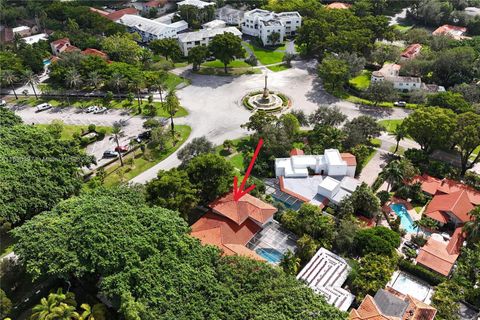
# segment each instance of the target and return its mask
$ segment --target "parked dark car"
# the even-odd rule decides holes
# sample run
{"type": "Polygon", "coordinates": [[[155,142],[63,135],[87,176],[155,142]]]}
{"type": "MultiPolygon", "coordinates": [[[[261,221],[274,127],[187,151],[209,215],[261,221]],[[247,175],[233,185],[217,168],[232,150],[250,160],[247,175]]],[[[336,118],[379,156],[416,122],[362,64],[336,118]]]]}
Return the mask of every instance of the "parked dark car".
{"type": "Polygon", "coordinates": [[[119,156],[119,153],[115,151],[108,150],[103,153],[103,157],[106,158],[115,158],[119,156]]]}
{"type": "Polygon", "coordinates": [[[145,131],[141,133],[137,136],[136,140],[139,144],[142,141],[150,139],[151,135],[151,131],[149,130],[147,131],[145,131]]]}

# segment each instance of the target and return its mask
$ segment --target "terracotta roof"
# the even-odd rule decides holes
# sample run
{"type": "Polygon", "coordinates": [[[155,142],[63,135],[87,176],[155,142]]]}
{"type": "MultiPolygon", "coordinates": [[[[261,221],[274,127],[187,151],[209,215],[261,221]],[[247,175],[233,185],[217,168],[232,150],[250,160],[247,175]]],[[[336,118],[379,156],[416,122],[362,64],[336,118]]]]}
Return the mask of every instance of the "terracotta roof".
{"type": "Polygon", "coordinates": [[[458,26],[455,26],[446,24],[439,27],[434,31],[433,32],[434,35],[440,35],[447,34],[451,32],[455,32],[456,31],[464,33],[467,31],[467,28],[458,26]]]}
{"type": "Polygon", "coordinates": [[[109,12],[102,10],[91,7],[88,9],[92,12],[97,13],[103,16],[106,16],[110,14],[109,12]]]}
{"type": "Polygon", "coordinates": [[[464,241],[466,236],[462,229],[462,227],[457,227],[459,228],[456,228],[448,244],[446,249],[449,254],[459,254],[464,241]]]}
{"type": "Polygon", "coordinates": [[[422,184],[422,190],[430,195],[434,195],[438,193],[442,193],[447,194],[462,190],[465,190],[471,203],[475,205],[480,205],[480,192],[469,186],[457,181],[448,179],[439,179],[425,174],[421,176],[417,176],[413,178],[412,183],[418,182],[422,184]]]}
{"type": "Polygon", "coordinates": [[[247,256],[259,260],[264,260],[251,250],[245,247],[245,246],[256,233],[261,230],[261,227],[248,218],[243,224],[239,225],[226,217],[219,215],[209,211],[194,224],[191,227],[191,236],[198,238],[204,245],[214,245],[222,249],[224,255],[235,255],[235,254],[247,256]]]}
{"type": "Polygon", "coordinates": [[[415,43],[416,44],[412,44],[405,49],[402,53],[401,56],[408,59],[412,58],[417,55],[420,51],[422,47],[421,44],[415,43]]]}
{"type": "Polygon", "coordinates": [[[70,52],[79,51],[81,50],[77,47],[72,45],[69,46],[68,45],[64,51],[65,52],[70,52]]]}
{"type": "Polygon", "coordinates": [[[81,52],[82,54],[87,55],[97,56],[103,59],[108,59],[108,55],[105,53],[99,50],[92,48],[87,48],[81,52]]]}
{"type": "Polygon", "coordinates": [[[299,155],[304,155],[304,151],[300,149],[296,148],[292,149],[290,152],[290,156],[299,155]]]}
{"type": "Polygon", "coordinates": [[[107,18],[113,21],[119,20],[121,18],[125,15],[128,14],[134,15],[138,15],[138,10],[132,7],[127,8],[123,9],[116,11],[115,11],[107,15],[106,18],[107,18]]]}
{"type": "Polygon", "coordinates": [[[357,309],[351,309],[349,317],[351,320],[380,320],[401,320],[398,317],[384,316],[376,304],[372,296],[367,295],[357,309]]]}
{"type": "Polygon", "coordinates": [[[63,38],[56,40],[50,43],[53,44],[55,47],[61,44],[62,45],[69,43],[70,43],[70,42],[69,38],[63,38]]]}
{"type": "Polygon", "coordinates": [[[277,209],[271,205],[264,202],[248,194],[245,195],[236,202],[233,198],[233,191],[225,196],[219,198],[212,202],[209,206],[213,211],[226,217],[240,225],[249,218],[250,218],[262,224],[271,219],[277,210],[277,209]]]}
{"type": "Polygon", "coordinates": [[[163,6],[167,3],[167,0],[152,0],[144,4],[145,7],[151,7],[149,8],[163,6]]]}
{"type": "Polygon", "coordinates": [[[417,263],[422,265],[443,275],[448,276],[454,264],[458,257],[459,253],[450,253],[447,249],[448,244],[444,242],[438,241],[430,237],[427,242],[420,250],[418,255],[416,259],[417,263]]]}
{"type": "Polygon", "coordinates": [[[334,2],[327,5],[326,8],[333,9],[349,9],[351,6],[351,4],[349,4],[341,2],[334,2]]]}
{"type": "Polygon", "coordinates": [[[353,154],[349,153],[342,153],[340,154],[343,161],[344,160],[347,164],[349,166],[355,166],[357,165],[356,158],[353,154]]]}
{"type": "MultiPolygon", "coordinates": [[[[435,195],[428,205],[425,211],[425,214],[435,219],[439,217],[438,212],[444,213],[449,212],[453,213],[460,221],[464,223],[472,220],[473,216],[469,215],[469,212],[475,208],[470,201],[467,194],[466,190],[461,190],[448,194],[439,194],[435,195]]],[[[444,223],[448,221],[439,220],[440,222],[444,223]]]]}

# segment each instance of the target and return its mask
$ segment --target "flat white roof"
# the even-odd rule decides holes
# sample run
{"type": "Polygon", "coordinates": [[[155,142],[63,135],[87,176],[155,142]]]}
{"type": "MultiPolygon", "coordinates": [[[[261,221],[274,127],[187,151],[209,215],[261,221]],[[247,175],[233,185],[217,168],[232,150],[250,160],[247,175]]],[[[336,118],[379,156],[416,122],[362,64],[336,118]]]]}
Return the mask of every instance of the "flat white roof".
{"type": "Polygon", "coordinates": [[[328,176],[323,179],[323,181],[318,185],[326,190],[333,191],[340,183],[341,182],[331,177],[328,176]]]}
{"type": "Polygon", "coordinates": [[[326,149],[324,152],[324,154],[328,164],[333,165],[341,165],[345,164],[345,161],[342,159],[340,154],[338,150],[336,149],[326,149]]]}
{"type": "Polygon", "coordinates": [[[177,13],[178,12],[174,12],[162,16],[152,20],[161,23],[170,24],[172,20],[177,13]]]}
{"type": "Polygon", "coordinates": [[[48,35],[44,33],[40,33],[42,34],[39,34],[27,37],[21,38],[28,44],[33,44],[38,42],[42,40],[46,40],[48,39],[48,35]]]}
{"type": "Polygon", "coordinates": [[[346,176],[342,179],[341,184],[341,188],[346,190],[350,192],[354,192],[359,185],[360,185],[360,181],[356,179],[352,178],[348,176],[346,176]]]}
{"type": "Polygon", "coordinates": [[[185,42],[200,41],[207,38],[211,38],[217,35],[222,34],[228,32],[233,34],[236,36],[241,36],[242,34],[237,28],[233,27],[226,27],[226,28],[204,29],[198,30],[198,31],[183,33],[179,34],[178,37],[179,41],[185,43],[185,42]]]}
{"type": "Polygon", "coordinates": [[[220,28],[225,27],[226,23],[225,21],[217,19],[216,19],[202,25],[203,28],[206,29],[220,28]]]}
{"type": "Polygon", "coordinates": [[[28,31],[31,29],[27,26],[18,26],[20,27],[16,27],[12,29],[12,32],[15,33],[23,31],[28,31]]]}
{"type": "Polygon", "coordinates": [[[296,156],[292,156],[291,158],[292,164],[296,167],[305,166],[303,167],[311,166],[315,166],[317,161],[317,159],[315,159],[319,156],[311,155],[300,155],[296,156]]]}
{"type": "Polygon", "coordinates": [[[214,4],[213,2],[207,2],[199,0],[185,0],[177,3],[178,6],[187,5],[196,6],[194,7],[200,8],[204,8],[211,5],[215,5],[214,4]]]}

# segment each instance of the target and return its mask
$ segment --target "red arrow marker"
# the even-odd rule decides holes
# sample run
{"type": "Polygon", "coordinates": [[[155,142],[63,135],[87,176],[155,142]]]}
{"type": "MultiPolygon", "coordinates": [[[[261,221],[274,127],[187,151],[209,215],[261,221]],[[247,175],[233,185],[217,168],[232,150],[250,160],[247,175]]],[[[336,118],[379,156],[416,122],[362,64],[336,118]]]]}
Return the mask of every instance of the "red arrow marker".
{"type": "Polygon", "coordinates": [[[260,138],[255,150],[254,154],[247,169],[246,173],[239,188],[238,187],[238,179],[236,175],[234,178],[233,186],[234,200],[237,201],[246,194],[253,190],[255,187],[255,185],[252,185],[245,190],[244,189],[247,180],[253,167],[254,163],[263,144],[263,140],[264,139],[260,138]]]}

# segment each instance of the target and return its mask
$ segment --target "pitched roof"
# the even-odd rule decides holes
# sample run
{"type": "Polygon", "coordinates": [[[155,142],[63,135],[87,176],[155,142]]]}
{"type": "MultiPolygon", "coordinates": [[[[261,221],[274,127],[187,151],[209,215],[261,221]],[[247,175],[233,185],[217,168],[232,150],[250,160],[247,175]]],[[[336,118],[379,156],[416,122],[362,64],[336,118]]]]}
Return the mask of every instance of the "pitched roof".
{"type": "Polygon", "coordinates": [[[249,218],[250,218],[262,224],[269,220],[276,213],[277,209],[271,205],[264,202],[259,199],[254,197],[249,194],[245,195],[236,202],[233,197],[233,192],[232,192],[224,196],[215,200],[209,206],[213,211],[226,217],[233,221],[239,225],[245,222],[249,218]]]}
{"type": "Polygon", "coordinates": [[[67,46],[64,51],[64,52],[68,52],[66,53],[70,52],[79,51],[81,50],[77,47],[72,45],[68,46],[67,46]]]}
{"type": "Polygon", "coordinates": [[[444,242],[438,241],[430,237],[427,242],[420,250],[418,255],[416,259],[417,263],[422,265],[443,275],[448,276],[454,264],[457,259],[459,254],[454,252],[450,252],[447,250],[448,244],[444,242]]]}
{"type": "Polygon", "coordinates": [[[467,30],[467,28],[463,27],[446,24],[437,28],[433,33],[435,35],[449,34],[455,32],[461,33],[465,33],[467,30]]]}
{"type": "Polygon", "coordinates": [[[421,176],[417,176],[413,178],[412,183],[416,183],[417,182],[421,183],[423,191],[431,195],[434,195],[438,193],[443,193],[447,194],[455,192],[461,190],[465,190],[471,203],[475,205],[480,205],[480,192],[469,186],[457,181],[449,179],[439,179],[425,174],[421,176]]]}
{"type": "Polygon", "coordinates": [[[92,12],[97,13],[103,16],[106,16],[110,14],[109,12],[95,8],[91,7],[89,8],[90,12],[92,12]]]}
{"type": "Polygon", "coordinates": [[[429,305],[417,299],[410,295],[406,295],[399,292],[392,288],[387,286],[385,290],[394,295],[402,299],[408,303],[408,306],[404,314],[403,320],[433,320],[436,314],[437,310],[429,305]]]}
{"type": "Polygon", "coordinates": [[[198,238],[203,244],[214,245],[222,249],[224,255],[244,255],[259,260],[264,260],[251,250],[244,246],[250,241],[250,239],[262,228],[250,219],[239,225],[227,218],[209,211],[191,226],[191,236],[198,238]]]}
{"type": "Polygon", "coordinates": [[[416,44],[412,44],[405,49],[401,54],[401,56],[408,59],[413,57],[417,55],[420,51],[422,47],[421,44],[415,43],[416,44]]]}
{"type": "Polygon", "coordinates": [[[401,318],[390,316],[386,316],[382,314],[378,306],[377,306],[373,297],[367,294],[366,296],[360,305],[357,309],[352,309],[349,318],[352,320],[391,320],[400,320],[401,318]]]}
{"type": "Polygon", "coordinates": [[[355,166],[357,165],[356,158],[353,154],[349,153],[342,153],[340,154],[343,161],[344,160],[347,164],[349,166],[355,166]]]}
{"type": "Polygon", "coordinates": [[[374,297],[375,302],[377,306],[383,315],[397,317],[401,318],[405,312],[408,306],[408,302],[405,301],[383,289],[379,289],[376,293],[374,297]]]}
{"type": "Polygon", "coordinates": [[[69,38],[62,38],[51,42],[51,44],[53,44],[56,48],[59,45],[63,45],[69,43],[70,43],[70,42],[69,38]]]}
{"type": "Polygon", "coordinates": [[[167,0],[152,0],[147,2],[143,5],[146,7],[153,8],[163,6],[167,3],[167,0]]]}
{"type": "Polygon", "coordinates": [[[426,215],[443,223],[448,222],[445,217],[442,213],[446,212],[450,212],[454,214],[458,219],[464,223],[473,220],[473,216],[469,215],[469,212],[475,208],[470,201],[467,194],[466,190],[461,190],[448,194],[439,194],[435,195],[428,205],[425,211],[426,215]]]}
{"type": "Polygon", "coordinates": [[[129,14],[134,15],[138,15],[138,10],[132,7],[130,7],[128,8],[122,9],[111,13],[106,16],[109,20],[115,21],[123,17],[124,15],[129,14]]]}
{"type": "Polygon", "coordinates": [[[341,2],[334,2],[327,5],[326,8],[333,9],[349,9],[351,6],[351,4],[349,4],[341,2]]]}
{"type": "Polygon", "coordinates": [[[107,54],[99,50],[92,48],[87,48],[81,52],[82,54],[87,55],[97,56],[103,59],[108,59],[108,58],[107,54]]]}

